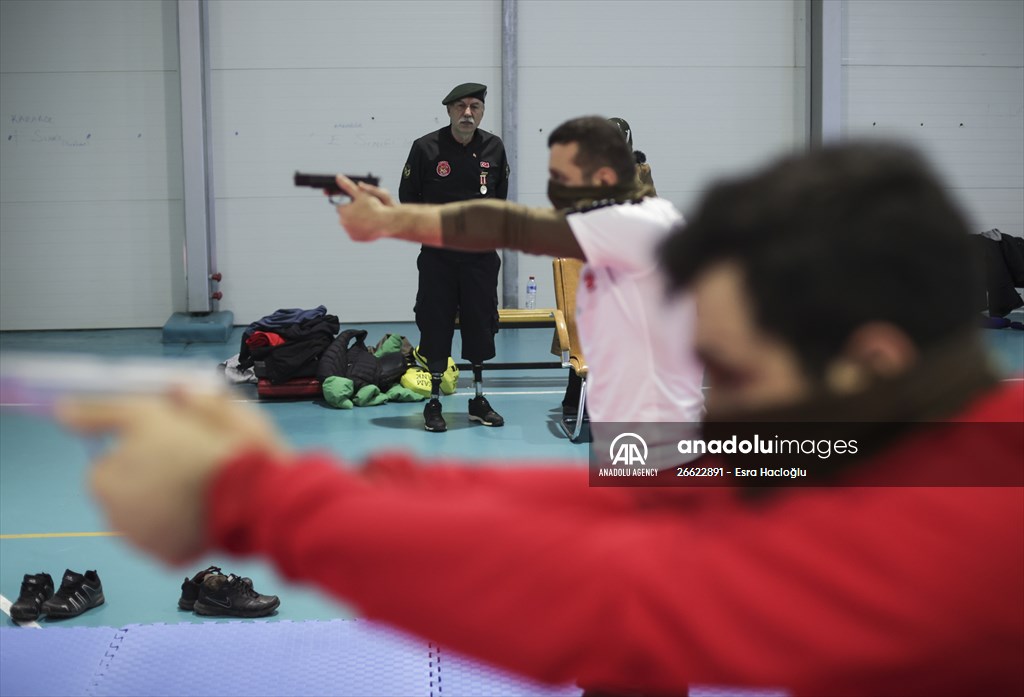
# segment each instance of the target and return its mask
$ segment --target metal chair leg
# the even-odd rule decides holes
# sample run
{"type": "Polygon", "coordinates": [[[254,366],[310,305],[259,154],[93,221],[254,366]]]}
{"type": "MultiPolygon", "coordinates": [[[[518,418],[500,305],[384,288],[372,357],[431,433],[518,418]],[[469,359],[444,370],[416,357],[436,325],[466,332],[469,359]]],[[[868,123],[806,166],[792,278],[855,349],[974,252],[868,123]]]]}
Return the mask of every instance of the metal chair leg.
{"type": "Polygon", "coordinates": [[[583,377],[581,384],[579,403],[575,428],[570,440],[575,443],[579,442],[582,431],[585,418],[587,378],[583,377]]]}
{"type": "Polygon", "coordinates": [[[585,377],[581,379],[580,395],[578,405],[577,414],[574,422],[563,417],[559,421],[559,425],[561,429],[571,442],[579,443],[582,435],[585,417],[587,382],[585,377]]]}

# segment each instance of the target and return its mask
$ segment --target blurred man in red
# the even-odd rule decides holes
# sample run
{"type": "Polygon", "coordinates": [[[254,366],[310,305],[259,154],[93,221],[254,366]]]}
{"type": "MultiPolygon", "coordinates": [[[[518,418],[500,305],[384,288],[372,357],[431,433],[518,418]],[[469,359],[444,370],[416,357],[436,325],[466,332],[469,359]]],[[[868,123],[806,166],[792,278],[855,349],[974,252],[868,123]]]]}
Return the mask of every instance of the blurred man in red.
{"type": "Polygon", "coordinates": [[[961,216],[931,173],[911,153],[887,147],[845,146],[783,161],[758,174],[712,187],[692,221],[663,250],[664,267],[673,282],[693,289],[700,310],[696,344],[712,375],[708,418],[801,419],[846,422],[880,446],[834,471],[832,487],[778,488],[758,496],[739,488],[590,488],[579,468],[514,469],[419,461],[413,456],[377,455],[358,473],[347,471],[330,455],[293,453],[253,411],[221,399],[186,397],[66,405],[62,420],[84,433],[114,432],[120,441],[93,469],[92,487],[113,524],[135,544],[168,562],[188,561],[208,548],[265,556],[290,578],[307,580],[360,607],[364,613],[510,670],[549,682],[574,681],[594,692],[657,695],[681,694],[689,684],[779,686],[796,695],[1020,695],[1024,686],[1024,490],[1021,486],[1024,384],[997,383],[974,328],[976,277],[961,216]],[[971,487],[923,486],[932,471],[968,471],[971,487]],[[1008,422],[1005,440],[950,422],[1008,422]]]}

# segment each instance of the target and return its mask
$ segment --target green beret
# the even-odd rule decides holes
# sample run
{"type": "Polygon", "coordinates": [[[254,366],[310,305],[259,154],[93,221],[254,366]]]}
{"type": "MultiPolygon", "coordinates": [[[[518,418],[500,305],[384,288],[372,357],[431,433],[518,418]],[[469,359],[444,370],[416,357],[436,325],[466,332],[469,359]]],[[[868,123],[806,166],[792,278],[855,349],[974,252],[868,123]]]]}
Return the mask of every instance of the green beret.
{"type": "Polygon", "coordinates": [[[475,83],[463,83],[452,89],[446,97],[442,100],[442,104],[447,105],[462,98],[472,97],[484,101],[486,95],[487,89],[486,85],[475,83]]]}

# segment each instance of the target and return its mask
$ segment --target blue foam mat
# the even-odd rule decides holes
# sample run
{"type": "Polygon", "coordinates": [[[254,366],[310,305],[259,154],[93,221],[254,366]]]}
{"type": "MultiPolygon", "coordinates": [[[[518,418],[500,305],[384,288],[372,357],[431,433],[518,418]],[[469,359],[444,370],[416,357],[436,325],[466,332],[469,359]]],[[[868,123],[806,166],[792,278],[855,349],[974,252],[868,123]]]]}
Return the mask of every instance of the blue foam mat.
{"type": "Polygon", "coordinates": [[[326,622],[238,622],[168,625],[135,625],[127,627],[119,649],[112,655],[94,694],[106,696],[167,695],[318,695],[329,696],[354,695],[431,695],[431,668],[427,644],[365,622],[337,620],[326,622]]]}
{"type": "Polygon", "coordinates": [[[120,640],[121,630],[106,627],[92,628],[83,627],[38,629],[17,627],[0,627],[0,697],[52,697],[57,695],[69,697],[81,697],[94,694],[95,683],[102,677],[103,665],[108,662],[120,640]]]}
{"type": "Polygon", "coordinates": [[[453,695],[472,695],[476,697],[519,697],[526,695],[541,697],[576,697],[581,694],[581,690],[574,686],[562,686],[554,687],[544,684],[527,680],[511,674],[498,671],[484,664],[442,648],[437,651],[440,679],[438,695],[442,697],[453,695]]]}
{"type": "Polygon", "coordinates": [[[497,671],[385,627],[365,620],[335,620],[326,622],[248,621],[137,625],[121,628],[48,628],[37,630],[13,627],[0,629],[0,697],[29,697],[58,695],[100,697],[159,695],[221,696],[225,695],[364,696],[377,695],[438,697],[464,695],[580,694],[579,689],[556,691],[497,671]]]}
{"type": "MultiPolygon", "coordinates": [[[[220,697],[228,695],[420,696],[429,697],[538,695],[544,697],[580,695],[579,687],[551,687],[505,673],[455,653],[365,620],[335,620],[331,621],[240,621],[169,625],[130,625],[124,628],[44,628],[0,627],[0,697],[93,697],[179,695],[220,697]]],[[[692,686],[692,697],[785,697],[785,691],[692,686]]]]}

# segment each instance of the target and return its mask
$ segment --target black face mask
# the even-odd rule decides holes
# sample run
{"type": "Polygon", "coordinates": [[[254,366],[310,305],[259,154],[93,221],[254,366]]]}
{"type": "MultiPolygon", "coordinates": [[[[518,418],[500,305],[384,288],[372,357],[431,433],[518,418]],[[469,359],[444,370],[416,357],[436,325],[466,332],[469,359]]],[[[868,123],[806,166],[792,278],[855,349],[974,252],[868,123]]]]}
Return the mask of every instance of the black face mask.
{"type": "Polygon", "coordinates": [[[556,209],[574,208],[589,205],[595,202],[608,200],[622,202],[642,198],[645,194],[638,186],[638,182],[632,181],[626,184],[619,184],[612,186],[568,186],[549,180],[547,191],[549,200],[556,209]]]}

